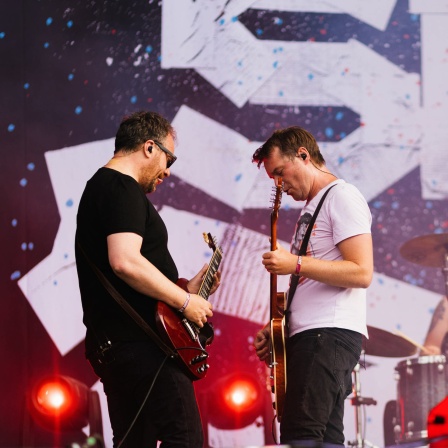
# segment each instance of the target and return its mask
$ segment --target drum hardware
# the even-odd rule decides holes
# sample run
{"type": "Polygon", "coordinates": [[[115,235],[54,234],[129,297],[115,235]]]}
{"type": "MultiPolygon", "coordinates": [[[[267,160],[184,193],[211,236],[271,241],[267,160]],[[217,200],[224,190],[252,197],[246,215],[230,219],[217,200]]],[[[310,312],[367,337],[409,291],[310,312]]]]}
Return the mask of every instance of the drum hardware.
{"type": "Polygon", "coordinates": [[[427,447],[431,448],[431,447],[435,448],[437,447],[442,448],[447,447],[448,435],[439,436],[435,437],[418,439],[410,442],[400,443],[393,445],[389,445],[385,448],[423,448],[427,447]],[[436,444],[444,442],[444,444],[438,445],[436,444]]]}
{"type": "Polygon", "coordinates": [[[408,357],[416,354],[417,350],[417,346],[413,342],[398,334],[394,334],[384,330],[371,326],[367,326],[369,337],[369,339],[364,339],[363,348],[366,355],[386,357],[408,357]]]}
{"type": "Polygon", "coordinates": [[[353,398],[351,399],[351,403],[355,408],[356,439],[352,441],[347,442],[348,445],[353,447],[362,448],[366,447],[377,448],[374,444],[363,438],[362,415],[361,406],[375,405],[378,403],[372,398],[362,397],[361,393],[360,370],[360,364],[358,363],[355,367],[353,371],[353,398]]]}
{"type": "MultiPolygon", "coordinates": [[[[384,330],[371,326],[367,326],[369,339],[364,338],[363,343],[363,350],[362,354],[373,356],[388,357],[405,357],[414,355],[417,351],[417,347],[413,342],[398,334],[394,334],[384,330]]],[[[358,448],[371,447],[376,448],[372,443],[367,440],[363,439],[362,416],[361,405],[375,405],[378,403],[372,398],[362,397],[361,392],[360,375],[359,371],[360,367],[359,362],[353,371],[354,379],[354,386],[353,391],[354,395],[350,403],[355,406],[356,441],[348,442],[348,445],[358,448]]]]}
{"type": "Polygon", "coordinates": [[[400,251],[402,257],[411,262],[421,265],[431,267],[440,267],[445,280],[445,290],[447,298],[448,296],[448,233],[442,233],[440,234],[432,234],[416,237],[408,241],[401,246],[400,251]]]}
{"type": "Polygon", "coordinates": [[[396,442],[416,442],[424,440],[428,437],[427,424],[427,420],[428,414],[432,408],[445,398],[448,391],[446,362],[446,358],[442,355],[434,355],[432,356],[423,356],[416,358],[402,361],[395,367],[397,384],[397,423],[394,429],[396,442]]]}

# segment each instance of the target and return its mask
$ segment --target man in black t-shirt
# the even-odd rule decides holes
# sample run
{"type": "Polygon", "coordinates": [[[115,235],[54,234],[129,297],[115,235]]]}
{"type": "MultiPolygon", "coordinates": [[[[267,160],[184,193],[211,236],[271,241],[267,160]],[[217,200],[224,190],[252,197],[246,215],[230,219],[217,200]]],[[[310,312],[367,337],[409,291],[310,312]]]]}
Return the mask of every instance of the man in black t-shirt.
{"type": "MultiPolygon", "coordinates": [[[[162,301],[184,314],[187,319],[201,327],[212,314],[212,304],[197,294],[207,267],[203,267],[195,277],[182,285],[174,262],[167,247],[168,236],[166,227],[161,217],[145,195],[154,191],[170,173],[170,167],[177,158],[174,154],[175,132],[170,123],[156,112],[137,112],[122,120],[116,136],[114,156],[87,183],[78,208],[76,239],[76,262],[84,316],[83,320],[86,327],[86,357],[101,380],[107,397],[109,414],[114,436],[114,447],[156,447],[158,440],[168,447],[198,448],[203,446],[202,426],[192,383],[174,359],[167,359],[164,353],[109,294],[85,258],[86,255],[125,299],[154,330],[156,301],[162,301]]],[[[212,293],[219,286],[220,272],[215,275],[212,293]]]]}

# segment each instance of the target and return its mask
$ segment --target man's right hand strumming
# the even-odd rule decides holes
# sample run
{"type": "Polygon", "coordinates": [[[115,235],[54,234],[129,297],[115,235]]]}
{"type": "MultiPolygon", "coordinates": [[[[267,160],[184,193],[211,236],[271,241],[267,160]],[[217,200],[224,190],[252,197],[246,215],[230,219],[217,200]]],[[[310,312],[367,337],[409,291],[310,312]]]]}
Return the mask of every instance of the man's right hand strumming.
{"type": "Polygon", "coordinates": [[[270,332],[269,325],[267,325],[257,333],[254,342],[254,346],[256,350],[256,353],[261,362],[262,361],[269,362],[270,349],[269,346],[270,336],[270,332]]]}
{"type": "Polygon", "coordinates": [[[183,313],[186,318],[201,328],[202,328],[207,321],[207,317],[208,318],[213,316],[212,307],[211,303],[200,296],[196,294],[190,294],[190,299],[188,304],[183,313]]]}

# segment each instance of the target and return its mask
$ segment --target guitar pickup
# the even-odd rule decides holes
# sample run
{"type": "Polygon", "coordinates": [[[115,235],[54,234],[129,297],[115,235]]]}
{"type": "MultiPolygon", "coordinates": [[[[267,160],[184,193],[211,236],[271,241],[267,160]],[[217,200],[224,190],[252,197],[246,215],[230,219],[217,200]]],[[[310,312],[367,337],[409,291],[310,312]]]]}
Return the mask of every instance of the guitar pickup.
{"type": "Polygon", "coordinates": [[[203,353],[191,359],[190,364],[196,364],[201,362],[208,358],[208,353],[203,353]]]}
{"type": "Polygon", "coordinates": [[[182,323],[184,326],[187,332],[193,341],[197,341],[198,337],[198,332],[197,334],[196,328],[193,323],[188,320],[189,319],[184,318],[183,320],[182,318],[182,323]]]}

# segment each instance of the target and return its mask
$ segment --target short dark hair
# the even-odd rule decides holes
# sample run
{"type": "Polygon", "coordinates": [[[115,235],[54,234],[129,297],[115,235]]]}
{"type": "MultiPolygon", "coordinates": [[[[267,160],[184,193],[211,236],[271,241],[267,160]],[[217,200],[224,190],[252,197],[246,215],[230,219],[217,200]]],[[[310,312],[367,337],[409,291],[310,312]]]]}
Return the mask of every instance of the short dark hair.
{"type": "Polygon", "coordinates": [[[155,112],[144,111],[140,111],[124,117],[121,122],[115,138],[115,153],[121,150],[128,152],[134,152],[138,146],[150,139],[155,140],[162,140],[169,134],[176,138],[175,131],[169,121],[159,114],[155,112]]]}
{"type": "Polygon", "coordinates": [[[278,147],[283,155],[290,157],[292,161],[297,154],[298,147],[305,147],[309,152],[311,160],[318,166],[325,164],[325,161],[321,153],[318,145],[313,135],[304,129],[298,126],[293,126],[282,129],[276,130],[262,146],[256,150],[253,156],[252,161],[260,167],[264,159],[268,158],[274,147],[278,147]]]}

